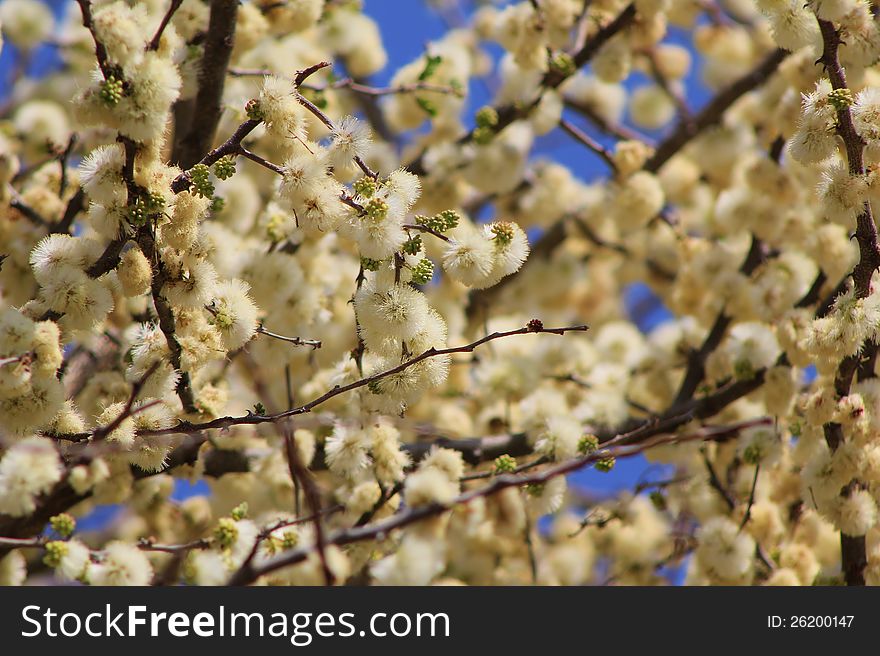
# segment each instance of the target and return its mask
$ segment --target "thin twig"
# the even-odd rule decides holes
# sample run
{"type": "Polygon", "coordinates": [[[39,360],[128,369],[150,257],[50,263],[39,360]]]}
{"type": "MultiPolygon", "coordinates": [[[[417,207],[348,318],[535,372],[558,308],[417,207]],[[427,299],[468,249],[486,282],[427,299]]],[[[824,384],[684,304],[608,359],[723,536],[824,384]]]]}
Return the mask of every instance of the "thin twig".
{"type": "Polygon", "coordinates": [[[323,343],[320,340],[306,339],[298,337],[289,337],[266,330],[262,325],[259,325],[256,331],[259,334],[290,343],[297,346],[308,346],[314,349],[320,349],[323,343]]]}

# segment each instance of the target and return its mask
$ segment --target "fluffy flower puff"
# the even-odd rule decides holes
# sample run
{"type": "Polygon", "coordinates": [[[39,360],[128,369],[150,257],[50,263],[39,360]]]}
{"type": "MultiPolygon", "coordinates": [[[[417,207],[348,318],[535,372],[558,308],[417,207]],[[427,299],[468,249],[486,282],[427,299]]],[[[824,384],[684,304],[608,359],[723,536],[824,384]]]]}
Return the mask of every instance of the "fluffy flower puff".
{"type": "Polygon", "coordinates": [[[442,262],[445,271],[452,278],[465,285],[473,288],[480,289],[492,286],[496,281],[493,272],[495,265],[495,243],[487,237],[486,233],[468,224],[462,224],[452,232],[450,242],[445,246],[442,262]]]}
{"type": "Polygon", "coordinates": [[[317,190],[324,188],[333,183],[328,174],[326,158],[323,150],[313,153],[305,151],[292,156],[285,162],[282,180],[279,190],[281,198],[294,207],[301,205],[307,197],[315,194],[317,190]]]}
{"type": "Polygon", "coordinates": [[[181,78],[174,63],[153,51],[145,52],[142,63],[132,70],[126,70],[131,89],[128,95],[124,95],[112,112],[121,134],[142,142],[158,138],[164,133],[168,119],[170,107],[178,97],[181,86],[181,78]]]}
{"type": "Polygon", "coordinates": [[[346,116],[336,124],[331,132],[331,142],[327,154],[327,163],[335,169],[345,172],[354,169],[354,159],[364,157],[371,142],[370,130],[366,124],[351,116],[346,116]]]}
{"type": "Polygon", "coordinates": [[[151,583],[153,576],[153,570],[149,560],[145,554],[134,545],[119,541],[114,541],[104,547],[102,561],[89,568],[89,582],[94,585],[119,586],[145,586],[151,583]]]}
{"type": "Polygon", "coordinates": [[[726,346],[735,375],[739,378],[749,378],[758,371],[772,366],[779,354],[780,349],[772,329],[762,324],[749,322],[736,325],[731,331],[730,337],[726,346]]]}
{"type": "Polygon", "coordinates": [[[397,340],[409,341],[424,329],[430,317],[429,306],[424,294],[406,285],[395,284],[383,289],[372,282],[368,282],[363,284],[355,295],[354,304],[363,337],[368,348],[380,347],[383,334],[397,340]]]}
{"type": "Polygon", "coordinates": [[[435,445],[422,460],[419,464],[419,470],[435,469],[444,474],[450,482],[458,484],[464,473],[465,464],[461,452],[453,449],[439,447],[435,445]]]}
{"type": "Polygon", "coordinates": [[[816,14],[818,18],[828,21],[838,21],[852,10],[855,5],[855,0],[808,0],[807,4],[816,14]]]}
{"type": "Polygon", "coordinates": [[[308,232],[325,232],[336,229],[349,214],[349,210],[340,199],[341,190],[332,178],[327,178],[324,184],[311,190],[304,197],[301,205],[293,208],[297,226],[308,232]]]}
{"type": "Polygon", "coordinates": [[[418,200],[421,194],[421,182],[417,176],[403,169],[397,169],[390,174],[384,185],[388,195],[403,205],[404,212],[409,212],[418,200]]]}
{"type": "Polygon", "coordinates": [[[126,2],[116,1],[94,10],[93,19],[96,36],[104,46],[110,61],[123,66],[137,66],[141,61],[147,36],[145,28],[149,23],[144,7],[131,7],[126,2]]]}
{"type": "Polygon", "coordinates": [[[408,506],[416,508],[436,503],[447,504],[454,499],[458,491],[458,486],[450,481],[444,473],[435,468],[421,468],[407,477],[404,484],[404,497],[408,506]]]}
{"type": "Polygon", "coordinates": [[[832,519],[837,527],[844,535],[857,536],[865,535],[877,522],[878,509],[875,500],[867,490],[854,490],[848,495],[839,497],[835,506],[832,519]]]}
{"type": "Polygon", "coordinates": [[[146,323],[137,327],[130,350],[132,363],[126,373],[126,377],[131,381],[141,380],[146,373],[158,362],[159,366],[146,381],[142,390],[143,397],[163,398],[173,393],[180,375],[170,364],[170,353],[165,336],[157,324],[146,323]]]}
{"type": "Polygon", "coordinates": [[[286,140],[293,139],[303,141],[307,138],[307,127],[304,110],[296,99],[296,90],[290,81],[274,76],[266,76],[263,80],[258,99],[260,112],[269,135],[277,139],[286,140]]]}
{"type": "Polygon", "coordinates": [[[802,112],[798,120],[797,130],[789,144],[791,155],[800,162],[806,164],[822,162],[836,152],[837,143],[835,138],[836,128],[836,109],[829,99],[832,89],[830,82],[825,78],[817,83],[814,91],[808,94],[802,94],[802,112]]]}
{"type": "Polygon", "coordinates": [[[836,298],[832,311],[828,316],[817,319],[812,322],[810,330],[802,340],[801,347],[812,354],[818,359],[827,363],[835,364],[840,359],[858,352],[867,337],[874,335],[880,327],[880,294],[875,293],[864,299],[855,298],[854,290],[850,289],[836,298]]]}
{"type": "Polygon", "coordinates": [[[557,512],[562,506],[567,488],[566,480],[564,476],[558,476],[551,479],[527,495],[527,505],[532,514],[539,517],[557,512]]]}
{"type": "Polygon", "coordinates": [[[223,585],[229,580],[229,573],[226,566],[226,562],[221,554],[213,550],[192,550],[187,558],[184,570],[187,580],[195,585],[206,586],[216,586],[223,585]]]}
{"type": "Polygon", "coordinates": [[[386,216],[379,218],[364,216],[353,217],[348,223],[342,226],[343,234],[355,242],[362,257],[381,261],[400,251],[408,236],[402,226],[403,222],[403,211],[400,205],[389,204],[389,208],[395,208],[389,211],[386,216]]]}
{"type": "Polygon", "coordinates": [[[114,307],[113,295],[103,281],[91,278],[73,269],[65,269],[56,277],[47,282],[41,289],[40,296],[49,308],[65,315],[64,324],[70,329],[91,329],[102,323],[114,307]]]}
{"type": "Polygon", "coordinates": [[[0,8],[0,22],[2,22],[3,34],[14,45],[26,51],[46,40],[52,32],[54,25],[54,17],[48,6],[36,0],[7,0],[0,8]]]}
{"type": "Polygon", "coordinates": [[[61,557],[58,565],[55,570],[56,574],[63,580],[68,581],[76,581],[88,579],[88,569],[90,565],[91,552],[87,546],[78,540],[70,540],[65,543],[65,552],[61,557]]]}
{"type": "MultiPolygon", "coordinates": [[[[364,395],[363,400],[366,408],[373,411],[391,415],[399,414],[418,400],[429,384],[420,371],[418,365],[413,365],[393,374],[386,375],[370,384],[368,388],[368,393],[364,395]]],[[[374,376],[397,367],[402,363],[399,355],[377,355],[367,350],[363,365],[365,375],[374,376]]]]}
{"type": "Polygon", "coordinates": [[[295,3],[271,4],[272,9],[266,9],[266,14],[270,21],[274,31],[285,35],[292,32],[300,32],[314,26],[322,16],[325,0],[299,0],[295,3]]]}
{"type": "Polygon", "coordinates": [[[820,41],[819,29],[814,15],[804,7],[803,3],[796,0],[787,0],[769,14],[772,35],[777,44],[781,47],[795,52],[806,45],[813,45],[820,41]]]}
{"type": "MultiPolygon", "coordinates": [[[[20,550],[12,550],[0,559],[0,585],[7,586],[19,586],[23,584],[27,577],[27,562],[20,550]]],[[[2,36],[0,36],[0,47],[2,47],[2,36]]]]}
{"type": "MultiPolygon", "coordinates": [[[[131,448],[128,457],[128,462],[147,472],[157,472],[162,470],[167,463],[167,459],[174,442],[173,436],[167,435],[149,435],[147,436],[138,436],[131,448]]],[[[163,402],[158,402],[154,399],[141,402],[135,406],[136,413],[133,417],[134,426],[136,431],[145,430],[159,430],[171,427],[176,423],[175,414],[169,406],[163,402]]]]}
{"type": "Polygon", "coordinates": [[[742,431],[739,437],[738,450],[741,456],[747,462],[751,464],[759,463],[764,466],[771,466],[781,459],[783,452],[783,443],[781,437],[773,426],[757,426],[742,431]]]}
{"type": "Polygon", "coordinates": [[[29,260],[34,276],[41,285],[47,284],[64,275],[74,278],[76,273],[81,273],[99,257],[101,246],[94,240],[62,234],[52,234],[45,237],[38,242],[31,252],[29,260]]]}
{"type": "Polygon", "coordinates": [[[873,86],[868,86],[858,93],[851,110],[854,127],[860,136],[871,146],[880,143],[880,88],[873,86]]]}
{"type": "Polygon", "coordinates": [[[151,288],[152,272],[150,262],[139,248],[133,247],[124,253],[117,268],[117,275],[124,294],[128,297],[134,297],[144,294],[151,288]]]}
{"type": "Polygon", "coordinates": [[[495,248],[493,265],[491,277],[497,281],[519,270],[527,258],[530,250],[527,235],[517,223],[511,222],[494,222],[484,227],[485,236],[493,241],[495,248]]]}
{"type": "Polygon", "coordinates": [[[62,478],[62,464],[58,453],[50,440],[42,437],[29,437],[13,445],[0,460],[0,513],[19,518],[35,511],[36,505],[36,497],[48,491],[62,478]]]}
{"type": "Polygon", "coordinates": [[[408,533],[403,539],[400,545],[394,553],[378,561],[371,566],[370,571],[377,585],[414,585],[423,586],[429,584],[431,580],[442,572],[445,562],[445,546],[442,541],[434,540],[408,533]]]}
{"type": "Polygon", "coordinates": [[[876,432],[880,432],[880,379],[874,378],[859,381],[854,384],[851,389],[851,394],[858,394],[862,397],[866,411],[868,421],[871,428],[876,432]]]}
{"type": "Polygon", "coordinates": [[[665,201],[664,193],[658,178],[649,172],[640,171],[625,179],[617,181],[609,187],[609,202],[615,223],[621,231],[627,232],[643,227],[660,212],[665,201]]]}
{"type": "Polygon", "coordinates": [[[188,191],[183,191],[175,197],[173,209],[171,213],[171,221],[162,225],[161,230],[162,240],[164,244],[181,251],[189,250],[198,238],[200,221],[206,216],[210,205],[211,199],[192,194],[188,191]]]}
{"type": "Polygon", "coordinates": [[[392,485],[404,479],[404,471],[411,461],[408,454],[401,449],[400,438],[400,433],[389,421],[377,421],[368,427],[366,432],[370,441],[370,451],[373,457],[373,466],[378,480],[385,485],[392,485]]]}
{"type": "Polygon", "coordinates": [[[112,204],[120,198],[125,198],[126,190],[122,177],[122,170],[124,162],[124,151],[119,144],[100,145],[92,151],[83,159],[79,167],[81,183],[85,192],[92,201],[102,204],[112,204]]]}
{"type": "Polygon", "coordinates": [[[62,407],[64,402],[64,389],[60,380],[53,376],[34,378],[20,395],[0,399],[0,426],[10,432],[17,434],[22,434],[42,428],[51,423],[54,418],[62,407]]]}
{"type": "Polygon", "coordinates": [[[365,431],[358,430],[338,423],[334,428],[332,434],[326,439],[324,447],[326,461],[330,471],[338,475],[351,480],[357,480],[363,471],[367,469],[371,462],[368,452],[371,446],[370,437],[365,431]]]}
{"type": "Polygon", "coordinates": [[[698,545],[695,554],[698,561],[705,571],[726,582],[734,583],[746,580],[751,571],[755,550],[755,543],[752,537],[744,532],[740,532],[737,524],[727,517],[714,517],[701,526],[697,533],[698,545]]]}
{"type": "Polygon", "coordinates": [[[824,213],[830,220],[847,227],[854,227],[856,218],[864,209],[866,188],[864,177],[851,175],[847,166],[840,162],[835,162],[822,173],[822,180],[819,186],[819,195],[822,201],[824,213]]]}
{"type": "Polygon", "coordinates": [[[219,332],[227,350],[232,351],[241,347],[253,337],[258,327],[258,309],[249,295],[249,284],[237,278],[217,284],[212,309],[214,317],[213,322],[219,332]]]}
{"type": "Polygon", "coordinates": [[[183,308],[199,308],[208,304],[219,295],[220,286],[217,282],[217,273],[213,265],[207,261],[187,257],[186,261],[166,261],[167,267],[172,274],[162,289],[162,293],[174,307],[183,308]]]}
{"type": "Polygon", "coordinates": [[[539,435],[535,445],[535,451],[558,461],[566,460],[575,457],[578,453],[578,442],[583,435],[583,431],[579,422],[569,416],[562,416],[558,417],[551,417],[547,422],[546,429],[539,435]]]}
{"type": "MultiPolygon", "coordinates": [[[[136,428],[133,416],[128,416],[123,419],[114,430],[109,433],[105,439],[108,443],[116,445],[123,450],[128,450],[133,446],[136,435],[136,428]]],[[[98,426],[107,426],[116,421],[124,413],[127,403],[119,402],[109,405],[96,419],[98,426]]]]}

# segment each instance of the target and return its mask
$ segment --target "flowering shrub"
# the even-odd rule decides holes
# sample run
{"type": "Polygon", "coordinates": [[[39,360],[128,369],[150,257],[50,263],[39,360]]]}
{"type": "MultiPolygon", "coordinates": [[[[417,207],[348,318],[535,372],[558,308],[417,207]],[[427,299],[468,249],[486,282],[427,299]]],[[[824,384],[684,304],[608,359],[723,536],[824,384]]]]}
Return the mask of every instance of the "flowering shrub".
{"type": "Polygon", "coordinates": [[[389,65],[378,26],[354,0],[72,1],[59,21],[37,0],[8,0],[0,6],[2,36],[21,64],[0,121],[0,583],[57,579],[101,585],[192,584],[660,584],[665,566],[684,566],[687,584],[880,584],[880,383],[876,377],[880,324],[880,248],[871,205],[880,198],[880,33],[870,1],[535,0],[465,3],[465,19],[377,88],[368,79],[389,65]],[[568,489],[566,474],[589,467],[597,477],[635,454],[665,465],[671,476],[641,480],[622,493],[599,500],[568,489]],[[535,154],[535,139],[556,130],[608,170],[594,179],[535,154]],[[634,281],[647,284],[675,316],[646,335],[626,312],[623,290],[634,281]],[[44,43],[52,43],[64,65],[33,80],[22,63],[44,43]],[[120,504],[122,513],[98,535],[78,529],[76,521],[100,504],[120,504]],[[713,97],[700,109],[689,99],[692,58],[713,97]],[[211,493],[175,501],[178,481],[206,481],[211,493]],[[474,108],[468,91],[476,81],[492,87],[492,103],[474,108]],[[689,48],[672,43],[671,29],[688,34],[689,48]]]}

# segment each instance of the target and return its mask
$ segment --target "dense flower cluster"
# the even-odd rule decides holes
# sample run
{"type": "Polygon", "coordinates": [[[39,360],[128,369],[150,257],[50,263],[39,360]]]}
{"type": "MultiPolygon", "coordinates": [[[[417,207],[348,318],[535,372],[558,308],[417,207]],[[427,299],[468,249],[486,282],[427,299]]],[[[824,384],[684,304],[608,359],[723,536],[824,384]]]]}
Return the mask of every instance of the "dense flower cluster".
{"type": "Polygon", "coordinates": [[[388,87],[371,86],[368,78],[389,66],[380,29],[358,0],[72,1],[58,18],[38,0],[8,0],[0,5],[0,43],[22,63],[39,44],[52,42],[64,66],[33,80],[23,66],[0,112],[0,584],[34,581],[41,562],[60,580],[106,585],[257,583],[307,585],[367,581],[373,584],[662,584],[664,566],[684,566],[687,584],[880,584],[880,387],[876,373],[880,333],[880,249],[872,211],[880,200],[880,33],[873,0],[691,2],[687,0],[528,0],[480,3],[464,22],[394,71],[388,87]],[[621,458],[641,453],[671,472],[604,500],[570,487],[565,474],[584,468],[601,477],[621,458]],[[550,133],[575,140],[608,173],[591,179],[536,152],[537,139],[550,133]],[[634,281],[648,285],[674,316],[648,333],[623,293],[634,281]],[[99,537],[77,529],[76,520],[106,503],[123,504],[125,511],[99,537]],[[178,480],[207,481],[211,494],[173,500],[178,480]],[[695,67],[714,98],[704,108],[690,107],[695,67]],[[474,82],[492,87],[490,103],[480,107],[470,101],[474,82]],[[669,37],[671,27],[688,31],[688,48],[669,37]]]}

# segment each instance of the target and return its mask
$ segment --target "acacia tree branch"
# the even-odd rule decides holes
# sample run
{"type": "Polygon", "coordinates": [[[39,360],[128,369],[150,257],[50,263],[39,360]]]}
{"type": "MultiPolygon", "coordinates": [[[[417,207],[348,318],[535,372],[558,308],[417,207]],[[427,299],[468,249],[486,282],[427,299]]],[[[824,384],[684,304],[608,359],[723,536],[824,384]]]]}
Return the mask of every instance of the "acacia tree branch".
{"type": "MultiPolygon", "coordinates": [[[[421,81],[393,86],[378,87],[356,81],[352,78],[348,77],[325,84],[304,84],[299,87],[307,91],[322,92],[330,90],[348,90],[357,94],[374,97],[380,97],[388,95],[402,95],[420,92],[425,92],[459,96],[464,95],[461,90],[451,86],[439,85],[421,81]]],[[[266,69],[254,69],[230,67],[227,73],[234,77],[258,77],[276,74],[272,70],[266,69]]]]}
{"type": "MultiPolygon", "coordinates": [[[[436,503],[415,507],[410,507],[385,520],[372,524],[341,530],[327,537],[327,543],[339,546],[384,537],[392,532],[431,517],[443,514],[458,506],[482,497],[490,496],[510,487],[519,487],[531,484],[543,484],[556,477],[576,471],[588,465],[610,457],[617,459],[634,456],[656,446],[697,441],[727,439],[748,428],[771,423],[770,418],[761,418],[727,426],[703,428],[687,435],[664,435],[635,446],[619,446],[615,448],[604,448],[589,454],[563,462],[538,472],[524,475],[505,474],[495,477],[489,485],[462,493],[447,504],[436,503]]],[[[229,581],[229,585],[247,585],[267,574],[304,561],[312,552],[315,546],[307,546],[278,555],[259,564],[250,563],[247,567],[240,568],[229,581]]]]}
{"type": "Polygon", "coordinates": [[[601,115],[592,107],[569,97],[564,97],[564,103],[566,107],[576,112],[585,118],[598,130],[602,133],[620,140],[640,141],[652,147],[654,146],[653,141],[647,136],[623,124],[612,123],[601,115]]]}
{"type": "Polygon", "coordinates": [[[261,323],[255,331],[259,334],[290,343],[296,346],[309,346],[314,349],[320,349],[323,343],[319,340],[307,339],[299,337],[289,337],[266,330],[261,323]]]}
{"type": "MultiPolygon", "coordinates": [[[[238,153],[243,139],[251,133],[256,127],[260,125],[261,121],[256,119],[248,119],[238,126],[234,133],[222,144],[209,152],[197,162],[193,163],[203,164],[210,167],[224,156],[238,153]]],[[[190,183],[189,171],[187,170],[177,176],[171,183],[171,188],[174,193],[178,194],[189,189],[190,183]]]]}
{"type": "Polygon", "coordinates": [[[92,35],[95,45],[96,58],[100,69],[106,80],[112,73],[107,51],[103,43],[97,37],[94,30],[94,24],[91,9],[91,4],[90,0],[77,0],[81,10],[82,16],[82,24],[92,35]]]}
{"type": "Polygon", "coordinates": [[[322,521],[322,510],[319,490],[312,474],[302,461],[295,443],[295,439],[289,422],[285,422],[283,429],[285,440],[285,449],[292,480],[295,487],[301,486],[307,503],[312,513],[312,523],[315,534],[315,547],[318,551],[325,583],[328,587],[335,582],[335,577],[329,565],[326,553],[327,544],[322,521]]]}
{"type": "Polygon", "coordinates": [[[568,332],[586,332],[589,328],[585,325],[570,326],[557,328],[545,328],[540,321],[534,320],[523,328],[489,334],[473,342],[462,346],[439,349],[433,347],[391,368],[342,386],[338,385],[322,395],[301,406],[289,409],[279,413],[264,415],[249,414],[242,417],[229,416],[198,424],[183,422],[171,428],[142,431],[141,435],[160,435],[190,433],[213,429],[226,428],[237,425],[256,425],[266,423],[275,423],[286,418],[311,412],[314,408],[339,395],[364,387],[401,372],[427,359],[457,353],[473,352],[478,347],[488,342],[517,335],[534,334],[549,334],[562,335],[568,332]]]}
{"type": "MultiPolygon", "coordinates": [[[[229,155],[241,154],[263,165],[267,161],[245,149],[242,145],[243,140],[260,125],[262,121],[258,119],[248,119],[239,125],[232,135],[221,145],[213,149],[192,165],[202,164],[210,167],[223,157],[229,155]]],[[[187,170],[180,174],[172,181],[171,188],[174,193],[178,194],[189,189],[191,182],[190,173],[191,165],[187,170]]],[[[297,86],[315,72],[330,65],[328,62],[319,62],[298,72],[294,81],[297,86]]],[[[269,168],[280,173],[276,165],[270,163],[269,168]]]]}
{"type": "Polygon", "coordinates": [[[199,119],[194,120],[187,135],[174,146],[180,145],[178,151],[172,154],[172,161],[176,161],[183,168],[187,169],[198,162],[200,155],[209,149],[221,116],[221,104],[227,68],[233,47],[239,0],[212,0],[209,23],[198,80],[198,90],[195,103],[194,115],[199,119]]]}
{"type": "Polygon", "coordinates": [[[788,50],[776,49],[764,58],[755,68],[720,91],[705,107],[689,120],[681,120],[671,134],[659,144],[654,154],[645,165],[645,171],[656,172],[687,143],[707,128],[719,122],[723,115],[739,98],[763,84],[778,68],[779,64],[789,55],[788,50]]]}
{"type": "Polygon", "coordinates": [[[583,131],[573,124],[564,118],[560,118],[559,125],[561,129],[601,158],[613,172],[617,173],[617,165],[613,157],[613,154],[583,131]]]}
{"type": "Polygon", "coordinates": [[[31,207],[20,198],[16,196],[9,202],[9,206],[17,211],[29,221],[36,226],[40,228],[45,228],[50,226],[51,222],[41,215],[38,211],[31,207]]]}
{"type": "Polygon", "coordinates": [[[163,17],[153,37],[147,46],[147,50],[155,51],[159,48],[162,36],[166,27],[171,20],[174,14],[182,4],[184,0],[171,0],[169,8],[163,17]]]}
{"type": "MultiPolygon", "coordinates": [[[[852,272],[855,296],[864,299],[871,294],[870,283],[873,275],[880,265],[880,247],[870,205],[866,200],[856,221],[857,225],[855,235],[859,248],[860,258],[852,272]]],[[[844,104],[837,109],[837,132],[844,144],[848,161],[849,173],[854,177],[862,177],[865,172],[863,157],[864,141],[855,129],[850,108],[844,104]]],[[[817,18],[823,41],[823,51],[820,59],[835,91],[848,89],[845,71],[840,63],[838,51],[841,41],[840,34],[831,22],[817,18]]],[[[865,536],[851,536],[840,531],[842,568],[846,584],[856,586],[865,585],[864,570],[867,564],[865,536]]],[[[852,380],[858,368],[859,355],[846,357],[839,365],[834,384],[837,397],[846,396],[849,392],[852,380]]],[[[833,453],[845,440],[842,426],[834,421],[823,426],[826,441],[833,453]]],[[[867,347],[869,362],[876,357],[877,346],[870,339],[867,347]]],[[[863,377],[874,377],[873,368],[863,370],[863,377]]]]}
{"type": "Polygon", "coordinates": [[[76,217],[85,207],[85,193],[81,186],[71,198],[67,204],[61,220],[51,226],[49,230],[49,234],[65,234],[70,232],[70,229],[76,217]]]}

